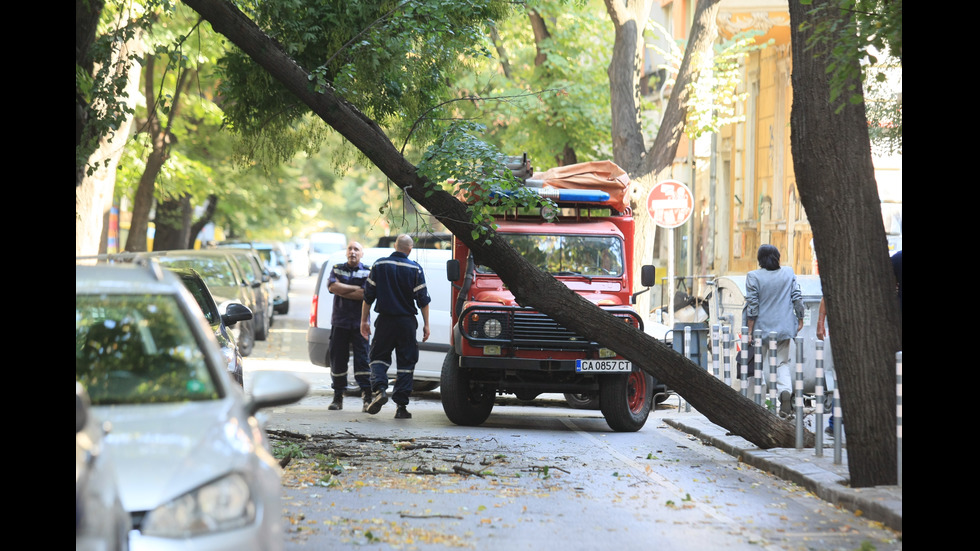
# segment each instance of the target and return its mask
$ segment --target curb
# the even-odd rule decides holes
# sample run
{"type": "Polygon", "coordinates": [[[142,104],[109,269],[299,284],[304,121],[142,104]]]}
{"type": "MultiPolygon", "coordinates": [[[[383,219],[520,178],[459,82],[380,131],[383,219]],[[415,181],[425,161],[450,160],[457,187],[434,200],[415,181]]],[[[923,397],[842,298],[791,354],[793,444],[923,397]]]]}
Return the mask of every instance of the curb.
{"type": "Polygon", "coordinates": [[[856,515],[878,522],[898,532],[902,532],[902,488],[898,486],[882,486],[870,488],[852,488],[848,486],[849,474],[847,465],[846,450],[841,450],[841,464],[834,464],[834,448],[825,448],[823,455],[818,457],[813,449],[777,448],[766,450],[755,446],[743,438],[731,435],[723,428],[712,423],[699,414],[690,415],[685,413],[681,416],[663,418],[665,423],[723,451],[745,463],[803,487],[823,500],[852,512],[856,515]]]}

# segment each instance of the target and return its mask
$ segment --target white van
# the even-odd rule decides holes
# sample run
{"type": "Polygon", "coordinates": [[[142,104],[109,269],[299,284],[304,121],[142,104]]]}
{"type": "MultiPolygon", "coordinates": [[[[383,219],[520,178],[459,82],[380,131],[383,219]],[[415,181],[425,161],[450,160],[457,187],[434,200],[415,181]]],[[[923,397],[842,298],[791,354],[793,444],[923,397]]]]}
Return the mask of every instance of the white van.
{"type": "Polygon", "coordinates": [[[343,253],[346,249],[348,242],[346,237],[343,233],[335,232],[318,232],[310,235],[308,248],[309,266],[309,275],[317,273],[330,255],[338,251],[343,253]]]}
{"type": "MultiPolygon", "coordinates": [[[[409,256],[422,266],[432,301],[429,306],[430,339],[422,343],[421,318],[417,335],[421,355],[414,371],[414,390],[426,391],[438,388],[443,361],[450,348],[451,326],[450,304],[451,298],[451,284],[446,275],[446,262],[452,258],[452,250],[414,248],[409,256]]],[[[329,274],[333,265],[347,261],[345,249],[330,255],[319,275],[312,300],[311,323],[307,336],[309,359],[315,365],[329,368],[327,349],[330,335],[333,296],[327,289],[329,274]]],[[[379,259],[390,255],[394,248],[365,248],[362,262],[369,267],[379,259]]],[[[390,382],[394,381],[397,366],[393,363],[388,374],[390,382]]],[[[356,388],[351,367],[348,371],[348,383],[356,388]]],[[[375,318],[372,311],[372,325],[375,318]]]]}

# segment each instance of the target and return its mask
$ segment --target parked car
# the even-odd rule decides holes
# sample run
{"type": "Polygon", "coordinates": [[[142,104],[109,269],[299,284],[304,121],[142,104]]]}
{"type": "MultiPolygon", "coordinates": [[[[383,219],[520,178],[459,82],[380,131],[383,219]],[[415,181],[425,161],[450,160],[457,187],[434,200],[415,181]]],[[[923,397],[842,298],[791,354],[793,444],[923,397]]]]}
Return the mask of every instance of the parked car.
{"type": "Polygon", "coordinates": [[[271,277],[265,269],[257,254],[251,250],[226,247],[220,247],[214,250],[223,251],[230,255],[239,265],[247,283],[253,290],[255,297],[256,308],[252,310],[255,322],[255,340],[263,341],[267,339],[274,315],[272,299],[271,277]]]}
{"type": "Polygon", "coordinates": [[[309,385],[289,372],[259,371],[250,381],[250,393],[246,395],[230,377],[214,335],[189,292],[175,275],[152,260],[114,265],[76,265],[76,379],[90,395],[93,415],[112,424],[105,446],[115,461],[122,504],[132,521],[129,543],[135,549],[282,550],[283,542],[281,469],[270,451],[270,443],[256,415],[261,409],[297,402],[308,392],[309,385]]]}
{"type": "Polygon", "coordinates": [[[338,251],[345,251],[348,242],[346,237],[343,233],[333,232],[318,232],[310,235],[309,240],[308,254],[309,260],[309,276],[318,273],[322,266],[327,260],[330,255],[338,251]]]}
{"type": "MultiPolygon", "coordinates": [[[[450,284],[446,276],[446,262],[451,258],[452,250],[414,248],[409,257],[422,265],[432,302],[429,306],[430,338],[423,343],[421,336],[421,322],[418,329],[419,359],[415,367],[413,388],[417,391],[431,391],[439,386],[443,362],[450,349],[451,328],[450,303],[451,299],[450,284]]],[[[325,269],[319,273],[313,295],[310,323],[307,334],[308,354],[311,362],[316,366],[329,367],[329,359],[327,353],[331,329],[331,320],[334,295],[327,290],[330,271],[334,265],[346,262],[346,249],[332,254],[325,264],[325,269]]],[[[365,248],[361,262],[370,267],[376,260],[391,255],[393,248],[365,248]]],[[[360,390],[353,381],[353,377],[349,377],[349,394],[358,395],[360,390]]],[[[393,362],[389,370],[389,378],[394,381],[397,366],[393,362]]],[[[377,316],[372,311],[372,324],[377,316]]]]}
{"type": "Polygon", "coordinates": [[[106,429],[102,421],[92,414],[89,398],[83,386],[76,381],[76,551],[120,551],[129,549],[128,534],[131,528],[131,519],[122,505],[115,466],[110,453],[106,449],[105,441],[106,429]]]}
{"type": "Polygon", "coordinates": [[[237,344],[242,355],[246,357],[250,355],[254,347],[255,339],[255,321],[254,317],[257,306],[254,290],[248,283],[237,262],[225,251],[214,249],[186,249],[184,250],[158,251],[144,254],[143,256],[156,259],[165,267],[184,267],[191,268],[198,272],[208,285],[217,304],[221,315],[226,315],[231,304],[237,303],[246,306],[253,315],[253,319],[245,320],[235,324],[232,329],[237,344]]]}
{"type": "Polygon", "coordinates": [[[305,276],[310,275],[309,241],[305,239],[297,238],[286,243],[287,251],[290,260],[289,265],[290,273],[290,277],[305,276]]]}
{"type": "Polygon", "coordinates": [[[221,314],[209,288],[199,273],[191,268],[183,268],[173,267],[168,269],[177,274],[186,288],[191,292],[215,335],[227,364],[228,371],[239,385],[243,387],[244,383],[244,373],[243,358],[230,327],[241,321],[251,320],[253,316],[250,310],[242,304],[235,303],[229,304],[225,314],[221,314]]]}
{"type": "Polygon", "coordinates": [[[218,248],[225,247],[251,250],[258,255],[269,274],[271,281],[273,309],[274,314],[287,314],[289,309],[289,295],[290,283],[287,268],[288,262],[283,248],[272,242],[248,241],[224,241],[217,244],[218,248]]]}

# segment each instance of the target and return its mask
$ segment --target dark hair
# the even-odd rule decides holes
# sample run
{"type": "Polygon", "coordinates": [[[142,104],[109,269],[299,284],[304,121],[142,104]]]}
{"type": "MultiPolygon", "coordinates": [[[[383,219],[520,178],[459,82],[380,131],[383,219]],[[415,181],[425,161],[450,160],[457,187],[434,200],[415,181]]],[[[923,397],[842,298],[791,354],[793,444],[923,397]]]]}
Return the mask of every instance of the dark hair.
{"type": "Polygon", "coordinates": [[[774,246],[770,244],[765,244],[759,247],[757,257],[759,266],[767,270],[778,270],[780,266],[780,254],[778,249],[774,246]]]}

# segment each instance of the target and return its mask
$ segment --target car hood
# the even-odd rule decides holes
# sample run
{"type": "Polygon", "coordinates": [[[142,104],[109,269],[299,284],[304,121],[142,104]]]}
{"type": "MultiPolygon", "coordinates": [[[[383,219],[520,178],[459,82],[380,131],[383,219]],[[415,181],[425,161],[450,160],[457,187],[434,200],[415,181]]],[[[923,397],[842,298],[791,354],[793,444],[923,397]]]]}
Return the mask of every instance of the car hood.
{"type": "Polygon", "coordinates": [[[97,414],[111,423],[111,429],[105,440],[114,458],[123,506],[129,512],[150,510],[227,473],[238,470],[247,470],[256,450],[263,446],[253,440],[253,431],[244,415],[234,413],[241,406],[232,398],[217,400],[176,404],[154,404],[96,407],[97,414]]]}

